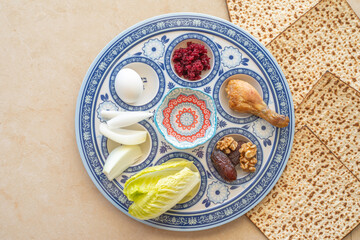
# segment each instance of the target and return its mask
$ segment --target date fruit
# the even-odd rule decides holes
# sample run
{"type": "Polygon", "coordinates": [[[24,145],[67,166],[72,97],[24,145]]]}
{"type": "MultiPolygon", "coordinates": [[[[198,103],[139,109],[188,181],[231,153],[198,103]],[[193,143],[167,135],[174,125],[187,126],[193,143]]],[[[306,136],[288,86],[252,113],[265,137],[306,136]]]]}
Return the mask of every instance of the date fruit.
{"type": "Polygon", "coordinates": [[[221,151],[219,150],[214,150],[211,156],[211,159],[214,166],[217,171],[223,179],[230,182],[236,180],[237,178],[237,173],[234,166],[227,155],[221,151]]]}
{"type": "Polygon", "coordinates": [[[238,140],[238,144],[236,149],[228,154],[227,155],[234,166],[235,166],[240,163],[240,153],[239,151],[242,144],[246,142],[240,140],[239,142],[238,140]]]}

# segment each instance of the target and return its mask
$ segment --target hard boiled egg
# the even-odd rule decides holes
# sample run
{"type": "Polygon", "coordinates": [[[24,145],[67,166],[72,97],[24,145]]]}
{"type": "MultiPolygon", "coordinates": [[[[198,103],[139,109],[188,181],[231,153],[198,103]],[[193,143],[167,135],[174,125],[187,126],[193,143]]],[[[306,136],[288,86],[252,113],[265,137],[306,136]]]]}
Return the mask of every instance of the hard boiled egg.
{"type": "Polygon", "coordinates": [[[143,91],[143,83],[141,78],[137,72],[129,68],[124,68],[119,71],[119,72],[116,77],[115,82],[115,90],[118,95],[121,99],[122,100],[127,103],[130,104],[134,103],[138,101],[143,91]]]}

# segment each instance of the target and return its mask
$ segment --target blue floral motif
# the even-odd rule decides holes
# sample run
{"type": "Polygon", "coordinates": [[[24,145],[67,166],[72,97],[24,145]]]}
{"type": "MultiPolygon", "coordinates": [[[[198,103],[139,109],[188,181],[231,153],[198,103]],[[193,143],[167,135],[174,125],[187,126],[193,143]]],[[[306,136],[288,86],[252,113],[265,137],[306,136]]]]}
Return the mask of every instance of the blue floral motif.
{"type": "Polygon", "coordinates": [[[154,117],[153,117],[156,111],[156,109],[152,109],[154,110],[148,112],[152,113],[152,116],[148,119],[151,120],[154,124],[154,117]]]}
{"type": "Polygon", "coordinates": [[[221,121],[218,121],[218,126],[219,128],[223,128],[227,126],[227,122],[223,120],[219,120],[221,121]]]}
{"type": "Polygon", "coordinates": [[[167,85],[168,89],[171,89],[175,87],[175,84],[173,82],[169,82],[167,85]]]}
{"type": "Polygon", "coordinates": [[[115,111],[119,110],[119,107],[114,103],[110,101],[104,101],[100,103],[97,109],[97,116],[100,120],[101,122],[105,122],[105,119],[102,118],[101,113],[103,110],[108,111],[115,111]]]}
{"type": "Polygon", "coordinates": [[[211,87],[208,86],[204,88],[204,92],[208,94],[212,93],[211,92],[211,87]]]}
{"type": "Polygon", "coordinates": [[[126,204],[126,203],[128,200],[126,196],[124,195],[120,195],[118,198],[118,199],[121,203],[126,204]]]}
{"type": "Polygon", "coordinates": [[[221,57],[222,63],[225,67],[232,68],[237,66],[240,65],[242,59],[242,55],[240,51],[238,49],[231,46],[229,47],[225,47],[223,51],[222,50],[222,55],[221,57]]]}
{"type": "Polygon", "coordinates": [[[96,174],[98,175],[102,174],[102,170],[103,170],[99,165],[98,167],[94,167],[96,168],[94,169],[96,174]]]}
{"type": "Polygon", "coordinates": [[[169,150],[172,150],[171,146],[167,144],[165,143],[167,142],[161,141],[160,153],[164,154],[165,153],[169,150]]]}
{"type": "Polygon", "coordinates": [[[145,43],[143,48],[142,49],[144,53],[144,55],[154,60],[160,59],[164,54],[165,48],[164,44],[160,40],[156,39],[150,39],[145,43]]]}
{"type": "Polygon", "coordinates": [[[162,70],[165,70],[165,66],[164,63],[157,61],[156,63],[159,65],[162,70]]]}
{"type": "Polygon", "coordinates": [[[259,118],[253,123],[252,127],[255,135],[263,140],[268,139],[272,136],[275,130],[275,129],[271,124],[264,120],[259,118]]]}
{"type": "Polygon", "coordinates": [[[208,199],[215,204],[219,204],[225,202],[223,201],[227,200],[230,193],[228,187],[220,182],[218,181],[214,181],[216,182],[212,182],[208,187],[207,194],[208,199]]]}
{"type": "Polygon", "coordinates": [[[209,199],[207,198],[206,198],[202,201],[202,205],[203,203],[207,209],[209,207],[211,203],[209,199]]]}
{"type": "Polygon", "coordinates": [[[200,146],[200,147],[193,150],[194,151],[191,151],[195,153],[197,157],[202,158],[203,158],[204,154],[204,146],[200,146]]]}
{"type": "Polygon", "coordinates": [[[161,37],[161,42],[165,44],[169,42],[170,39],[167,38],[166,35],[165,35],[161,37]]]}
{"type": "Polygon", "coordinates": [[[221,67],[219,70],[218,75],[220,76],[224,73],[224,69],[221,67]]]}
{"type": "Polygon", "coordinates": [[[196,218],[192,217],[188,219],[189,226],[190,225],[195,225],[197,222],[196,218]]]}
{"type": "Polygon", "coordinates": [[[247,66],[249,61],[249,59],[247,58],[243,58],[241,62],[241,64],[247,66]]]}
{"type": "Polygon", "coordinates": [[[125,184],[125,182],[130,178],[128,176],[124,175],[120,176],[123,178],[119,181],[124,184],[125,184]]]}

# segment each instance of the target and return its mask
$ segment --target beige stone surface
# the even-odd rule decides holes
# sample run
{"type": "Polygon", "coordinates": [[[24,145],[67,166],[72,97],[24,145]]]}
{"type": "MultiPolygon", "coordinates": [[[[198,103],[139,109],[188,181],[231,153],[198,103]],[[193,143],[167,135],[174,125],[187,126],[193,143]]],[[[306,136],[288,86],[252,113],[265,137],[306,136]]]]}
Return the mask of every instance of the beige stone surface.
{"type": "MultiPolygon", "coordinates": [[[[144,19],[161,14],[173,12],[202,12],[229,20],[225,0],[208,1],[199,0],[195,6],[191,0],[176,1],[158,0],[79,1],[31,1],[19,0],[17,1],[0,1],[0,106],[2,111],[0,115],[0,149],[1,153],[0,166],[0,239],[169,239],[266,239],[264,235],[245,217],[211,230],[192,233],[170,232],[149,227],[127,217],[110,204],[95,187],[83,167],[76,145],[74,125],[76,99],[84,76],[92,61],[105,45],[121,31],[144,19]]],[[[347,239],[352,239],[350,234],[347,239]]]]}

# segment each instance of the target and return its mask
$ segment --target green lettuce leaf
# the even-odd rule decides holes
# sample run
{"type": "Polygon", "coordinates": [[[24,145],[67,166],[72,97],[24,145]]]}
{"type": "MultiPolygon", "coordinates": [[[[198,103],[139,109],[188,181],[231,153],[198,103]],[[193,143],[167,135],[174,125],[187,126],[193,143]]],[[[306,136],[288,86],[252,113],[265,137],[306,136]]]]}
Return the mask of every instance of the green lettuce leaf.
{"type": "Polygon", "coordinates": [[[191,192],[200,182],[200,177],[199,172],[191,170],[193,167],[193,163],[186,160],[180,160],[182,161],[167,162],[161,165],[148,168],[130,178],[125,184],[124,193],[133,203],[129,208],[129,213],[133,216],[139,219],[145,220],[157,217],[167,211],[175,205],[191,192]]]}
{"type": "Polygon", "coordinates": [[[193,163],[191,161],[183,160],[177,161],[169,161],[157,166],[149,167],[145,169],[128,179],[125,184],[124,193],[130,201],[135,201],[136,197],[142,194],[147,194],[151,188],[155,187],[156,184],[160,179],[174,174],[186,167],[191,168],[193,167],[193,163]]]}

